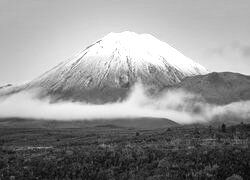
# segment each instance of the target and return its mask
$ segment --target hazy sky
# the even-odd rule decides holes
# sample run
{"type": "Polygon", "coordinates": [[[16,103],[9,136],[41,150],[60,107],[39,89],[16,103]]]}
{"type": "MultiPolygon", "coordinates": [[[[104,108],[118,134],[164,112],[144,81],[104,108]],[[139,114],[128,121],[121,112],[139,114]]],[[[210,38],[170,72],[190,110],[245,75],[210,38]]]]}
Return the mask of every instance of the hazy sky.
{"type": "Polygon", "coordinates": [[[0,0],[0,85],[7,83],[16,83],[29,80],[41,74],[56,65],[60,62],[67,59],[86,46],[111,32],[133,31],[139,33],[148,33],[169,44],[180,51],[185,55],[191,58],[204,66],[210,71],[229,71],[238,72],[250,75],[250,0],[97,0],[4,0],[0,0]]]}

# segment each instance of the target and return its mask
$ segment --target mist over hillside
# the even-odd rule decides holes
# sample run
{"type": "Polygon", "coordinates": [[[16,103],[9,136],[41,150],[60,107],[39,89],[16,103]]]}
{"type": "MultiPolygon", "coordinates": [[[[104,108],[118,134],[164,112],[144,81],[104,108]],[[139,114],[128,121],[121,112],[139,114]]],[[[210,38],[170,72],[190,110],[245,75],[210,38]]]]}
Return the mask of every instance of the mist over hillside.
{"type": "Polygon", "coordinates": [[[152,118],[152,120],[159,118],[169,119],[179,124],[202,123],[208,123],[217,119],[223,120],[223,117],[230,115],[231,118],[239,119],[243,122],[247,122],[250,117],[250,111],[249,109],[250,101],[238,101],[223,105],[218,105],[207,102],[203,96],[182,90],[169,90],[156,96],[148,94],[143,85],[137,84],[131,91],[127,99],[114,103],[98,104],[94,104],[75,102],[70,102],[64,101],[51,103],[49,99],[45,100],[37,99],[36,96],[35,91],[31,92],[21,93],[16,94],[1,100],[0,107],[0,117],[5,118],[17,117],[24,118],[51,120],[64,120],[68,121],[77,120],[88,120],[92,121],[97,119],[101,119],[113,121],[115,119],[128,119],[152,118]]]}
{"type": "Polygon", "coordinates": [[[220,73],[214,72],[206,75],[201,75],[189,77],[187,77],[184,79],[179,83],[173,86],[173,88],[182,89],[192,93],[199,94],[209,103],[223,105],[235,102],[242,101],[246,101],[250,100],[250,76],[245,75],[237,73],[227,72],[222,72],[220,73]]]}

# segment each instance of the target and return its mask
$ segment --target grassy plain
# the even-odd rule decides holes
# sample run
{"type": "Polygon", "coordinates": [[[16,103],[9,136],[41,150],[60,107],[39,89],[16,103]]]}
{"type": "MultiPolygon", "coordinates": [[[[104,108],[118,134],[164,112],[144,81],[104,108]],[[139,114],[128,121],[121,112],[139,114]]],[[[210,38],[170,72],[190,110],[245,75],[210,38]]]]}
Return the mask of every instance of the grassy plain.
{"type": "Polygon", "coordinates": [[[249,141],[250,135],[250,126],[246,124],[241,124],[223,129],[216,127],[199,125],[185,126],[175,126],[153,129],[121,127],[116,125],[108,124],[92,126],[83,126],[79,128],[66,126],[59,127],[50,125],[46,126],[36,126],[27,128],[20,126],[0,126],[0,180],[16,179],[20,180],[47,179],[78,179],[103,179],[115,179],[119,180],[132,179],[138,180],[143,179],[151,180],[176,179],[225,179],[235,174],[239,178],[250,179],[250,145],[249,141]]]}

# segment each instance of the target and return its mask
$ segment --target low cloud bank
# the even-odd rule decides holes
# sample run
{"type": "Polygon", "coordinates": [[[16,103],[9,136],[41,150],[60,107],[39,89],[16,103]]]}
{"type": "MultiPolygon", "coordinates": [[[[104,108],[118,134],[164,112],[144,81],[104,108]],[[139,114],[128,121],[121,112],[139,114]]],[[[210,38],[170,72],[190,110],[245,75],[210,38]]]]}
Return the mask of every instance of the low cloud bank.
{"type": "Polygon", "coordinates": [[[163,118],[167,118],[181,124],[187,124],[197,122],[208,122],[219,116],[228,115],[244,119],[250,118],[250,101],[237,102],[222,106],[219,106],[206,103],[201,97],[181,90],[175,91],[169,91],[160,95],[159,97],[151,97],[147,96],[142,85],[136,85],[131,92],[130,96],[124,101],[115,103],[100,105],[67,102],[63,102],[51,104],[48,100],[39,100],[34,98],[35,92],[25,92],[16,94],[5,99],[0,99],[0,117],[4,118],[9,117],[34,118],[41,119],[70,120],[83,120],[104,119],[127,118],[148,117],[163,118]]]}

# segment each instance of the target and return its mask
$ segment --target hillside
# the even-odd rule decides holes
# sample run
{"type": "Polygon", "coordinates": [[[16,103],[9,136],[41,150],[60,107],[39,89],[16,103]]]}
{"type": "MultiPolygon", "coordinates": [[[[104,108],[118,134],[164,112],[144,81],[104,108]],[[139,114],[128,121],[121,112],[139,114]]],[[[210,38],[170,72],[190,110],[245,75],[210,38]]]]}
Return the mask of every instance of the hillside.
{"type": "Polygon", "coordinates": [[[250,100],[250,76],[248,76],[236,73],[226,72],[218,73],[214,72],[206,75],[200,75],[191,77],[187,77],[184,79],[178,84],[171,87],[171,88],[178,89],[183,89],[193,93],[195,93],[203,96],[207,102],[217,104],[226,104],[238,101],[241,101],[250,100]]]}

